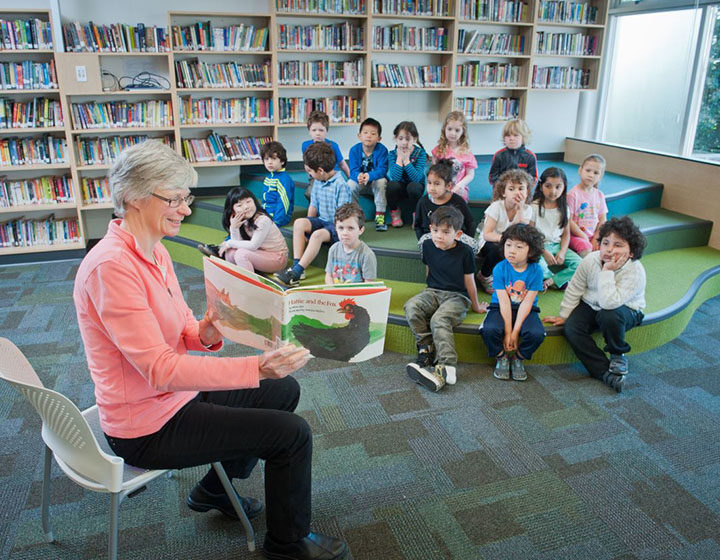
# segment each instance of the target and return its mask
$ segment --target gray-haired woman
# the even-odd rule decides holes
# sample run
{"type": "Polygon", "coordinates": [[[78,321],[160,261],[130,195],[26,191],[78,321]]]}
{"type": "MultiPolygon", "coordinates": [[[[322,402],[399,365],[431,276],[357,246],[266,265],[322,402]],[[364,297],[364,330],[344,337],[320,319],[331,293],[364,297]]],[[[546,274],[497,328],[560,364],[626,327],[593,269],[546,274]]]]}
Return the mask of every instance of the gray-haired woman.
{"type": "MultiPolygon", "coordinates": [[[[304,366],[309,358],[308,351],[290,345],[256,356],[231,358],[189,355],[187,350],[219,350],[223,340],[206,315],[198,322],[184,300],[168,252],[160,242],[164,236],[176,236],[193,200],[190,190],[197,182],[197,173],[181,156],[160,142],[151,140],[122,151],[109,176],[115,211],[122,218],[111,222],[104,238],[89,252],[79,267],[75,283],[74,300],[103,430],[113,451],[132,465],[145,468],[180,468],[222,461],[229,477],[247,478],[260,457],[266,461],[265,478],[268,529],[263,549],[266,558],[329,559],[343,557],[347,547],[341,539],[310,533],[312,433],[307,423],[293,412],[299,400],[299,384],[289,374],[304,366]]],[[[236,515],[212,468],[187,496],[188,506],[197,511],[218,510],[231,517],[236,515]]],[[[249,518],[257,515],[263,507],[256,499],[239,498],[249,518]]]]}

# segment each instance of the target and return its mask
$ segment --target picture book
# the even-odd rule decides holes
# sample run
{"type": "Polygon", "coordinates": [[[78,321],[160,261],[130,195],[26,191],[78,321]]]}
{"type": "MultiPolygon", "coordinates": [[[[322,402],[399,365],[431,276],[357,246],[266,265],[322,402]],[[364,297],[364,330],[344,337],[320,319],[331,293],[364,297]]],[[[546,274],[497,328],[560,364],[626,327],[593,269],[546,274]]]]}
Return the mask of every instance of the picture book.
{"type": "Polygon", "coordinates": [[[307,348],[313,356],[348,362],[360,362],[383,354],[391,290],[381,282],[310,286],[304,286],[285,290],[273,281],[218,258],[207,256],[204,260],[204,274],[208,309],[214,325],[223,336],[238,343],[264,350],[274,349],[280,343],[287,342],[307,348]]]}

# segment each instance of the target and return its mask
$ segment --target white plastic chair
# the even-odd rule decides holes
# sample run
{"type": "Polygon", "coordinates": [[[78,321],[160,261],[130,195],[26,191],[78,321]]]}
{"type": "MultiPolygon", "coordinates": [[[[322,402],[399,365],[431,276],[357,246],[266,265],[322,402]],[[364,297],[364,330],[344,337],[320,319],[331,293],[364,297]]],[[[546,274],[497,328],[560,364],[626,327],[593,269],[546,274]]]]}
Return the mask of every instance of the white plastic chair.
{"type": "MultiPolygon", "coordinates": [[[[54,542],[49,515],[51,461],[52,455],[62,470],[72,481],[89,490],[110,494],[110,520],[108,550],[108,559],[117,560],[119,507],[124,498],[140,490],[149,482],[165,474],[170,475],[170,470],[147,470],[126,465],[123,459],[113,454],[100,428],[97,406],[93,406],[82,412],[65,396],[55,391],[45,388],[31,365],[17,346],[7,339],[0,337],[0,377],[20,391],[30,402],[42,418],[42,437],[45,443],[43,488],[42,493],[42,525],[48,542],[54,542]]],[[[212,464],[244,527],[250,552],[255,550],[254,531],[221,464],[216,462],[212,464]]]]}

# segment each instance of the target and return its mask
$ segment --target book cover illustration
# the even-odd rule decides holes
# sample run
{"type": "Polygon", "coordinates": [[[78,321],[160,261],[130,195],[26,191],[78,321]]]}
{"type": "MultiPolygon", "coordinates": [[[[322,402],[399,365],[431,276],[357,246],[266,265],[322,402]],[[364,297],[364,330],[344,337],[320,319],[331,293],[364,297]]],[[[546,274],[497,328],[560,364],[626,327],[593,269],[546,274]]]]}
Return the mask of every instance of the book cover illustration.
{"type": "Polygon", "coordinates": [[[391,290],[381,282],[356,284],[300,287],[286,290],[271,280],[243,269],[223,260],[212,257],[204,259],[204,265],[207,306],[216,328],[227,338],[241,344],[264,350],[275,348],[280,342],[287,342],[307,348],[313,356],[348,362],[360,362],[382,354],[384,343],[391,290]]]}

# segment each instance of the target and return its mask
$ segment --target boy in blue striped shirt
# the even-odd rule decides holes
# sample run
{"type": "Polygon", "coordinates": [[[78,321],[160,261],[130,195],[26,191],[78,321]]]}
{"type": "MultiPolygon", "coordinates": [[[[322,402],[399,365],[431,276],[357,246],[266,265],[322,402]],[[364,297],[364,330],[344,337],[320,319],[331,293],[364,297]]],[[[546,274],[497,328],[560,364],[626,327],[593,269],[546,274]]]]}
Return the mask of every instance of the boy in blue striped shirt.
{"type": "Polygon", "coordinates": [[[278,227],[284,226],[290,222],[294,207],[294,193],[295,185],[293,179],[285,170],[287,159],[286,149],[280,142],[272,141],[262,146],[260,152],[263,163],[269,174],[265,179],[263,184],[262,203],[263,208],[278,227]]]}

